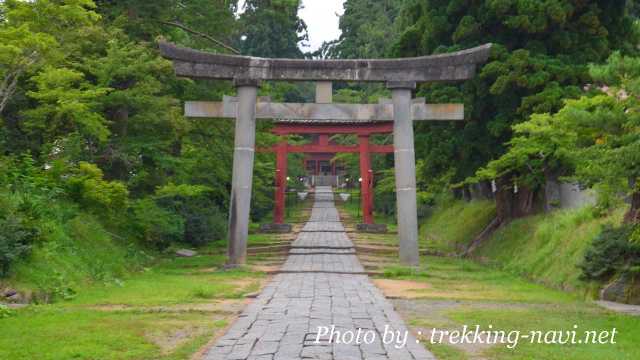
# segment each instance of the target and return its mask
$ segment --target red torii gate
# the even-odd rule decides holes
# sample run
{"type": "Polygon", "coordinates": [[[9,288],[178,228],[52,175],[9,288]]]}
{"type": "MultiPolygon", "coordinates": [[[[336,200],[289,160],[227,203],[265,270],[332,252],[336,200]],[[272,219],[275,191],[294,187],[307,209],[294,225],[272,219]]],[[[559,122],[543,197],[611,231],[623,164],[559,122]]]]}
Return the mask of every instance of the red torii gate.
{"type": "Polygon", "coordinates": [[[268,151],[276,152],[276,174],[275,181],[276,185],[274,215],[274,223],[279,226],[284,224],[286,186],[287,186],[287,154],[292,153],[360,153],[361,205],[364,224],[369,225],[373,224],[373,172],[371,168],[371,153],[394,153],[394,145],[380,145],[370,144],[369,137],[373,134],[393,133],[393,122],[324,124],[312,123],[308,124],[279,122],[275,126],[271,133],[282,136],[308,134],[330,135],[339,134],[356,134],[358,138],[358,146],[338,145],[325,143],[300,145],[289,145],[286,140],[282,140],[268,151]]]}

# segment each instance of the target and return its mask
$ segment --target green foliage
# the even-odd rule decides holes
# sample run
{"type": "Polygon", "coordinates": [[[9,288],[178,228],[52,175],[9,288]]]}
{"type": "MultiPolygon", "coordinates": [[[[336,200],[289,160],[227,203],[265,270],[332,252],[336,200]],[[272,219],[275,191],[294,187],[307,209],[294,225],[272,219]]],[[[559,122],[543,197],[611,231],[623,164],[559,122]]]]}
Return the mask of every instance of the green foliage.
{"type": "Polygon", "coordinates": [[[189,30],[205,34],[223,43],[230,44],[234,32],[237,28],[235,16],[237,0],[184,0],[179,2],[171,0],[157,0],[153,1],[139,0],[120,1],[96,0],[97,10],[107,21],[124,30],[131,38],[143,41],[150,41],[161,35],[172,41],[182,43],[190,47],[207,49],[213,51],[228,51],[224,47],[202,36],[196,36],[184,29],[176,26],[178,24],[189,30]]]}
{"type": "Polygon", "coordinates": [[[160,249],[166,248],[172,242],[178,242],[183,239],[184,229],[184,220],[176,214],[157,205],[153,199],[147,198],[138,201],[133,204],[132,208],[135,221],[134,225],[135,231],[145,243],[160,249]]]}
{"type": "Polygon", "coordinates": [[[148,244],[160,249],[166,248],[172,243],[182,242],[195,246],[201,246],[224,238],[226,234],[226,217],[211,200],[212,190],[205,186],[181,184],[177,185],[171,183],[158,189],[153,197],[144,198],[135,202],[132,206],[132,210],[135,220],[132,226],[143,241],[148,244]]]}
{"type": "Polygon", "coordinates": [[[421,245],[439,252],[447,254],[458,254],[463,253],[470,244],[494,218],[496,213],[495,204],[491,201],[475,201],[467,202],[460,200],[438,198],[434,205],[429,208],[430,215],[420,224],[419,239],[421,245]]]}
{"type": "Polygon", "coordinates": [[[12,310],[7,306],[3,304],[0,304],[0,319],[7,318],[11,317],[11,316],[15,315],[15,311],[12,310]]]}
{"type": "MultiPolygon", "coordinates": [[[[512,126],[528,119],[535,113],[552,113],[560,110],[566,98],[576,98],[581,95],[581,87],[590,80],[588,64],[605,60],[616,48],[631,53],[635,52],[637,33],[624,1],[586,1],[578,2],[566,0],[542,1],[427,1],[414,0],[407,3],[397,21],[402,33],[394,47],[394,56],[416,56],[457,50],[490,42],[494,45],[489,63],[482,67],[475,79],[460,86],[441,84],[423,85],[418,94],[434,102],[465,102],[468,122],[463,124],[419,124],[416,128],[416,156],[425,160],[426,165],[420,175],[422,179],[439,181],[445,177],[454,183],[465,179],[490,160],[499,158],[505,151],[504,144],[512,138],[512,126]]],[[[546,161],[535,158],[533,145],[542,145],[528,143],[527,148],[505,160],[505,163],[523,164],[527,158],[532,158],[540,164],[546,161]]],[[[551,167],[558,164],[544,164],[551,167]]]]}
{"type": "MultiPolygon", "coordinates": [[[[282,56],[299,57],[297,30],[305,26],[297,17],[298,3],[257,2],[242,20],[236,19],[236,1],[138,1],[116,2],[79,0],[0,1],[0,152],[9,156],[0,158],[0,197],[15,199],[14,215],[2,241],[12,244],[12,260],[18,252],[26,254],[17,244],[28,243],[32,255],[13,261],[11,276],[46,294],[63,298],[73,296],[76,283],[83,279],[97,279],[113,277],[128,267],[101,259],[102,251],[124,252],[121,257],[137,256],[137,241],[153,248],[165,248],[176,241],[198,246],[225,239],[233,148],[233,123],[216,121],[190,121],[182,116],[182,100],[217,99],[233,91],[229,84],[176,79],[170,62],[159,57],[153,41],[159,36],[184,45],[211,51],[228,51],[221,43],[231,44],[233,38],[257,29],[249,18],[267,26],[282,26],[290,35],[287,39],[271,29],[255,33],[257,37],[270,36],[273,41],[268,47],[282,56]],[[93,267],[69,255],[92,248],[101,263],[93,267]],[[96,234],[74,235],[79,228],[78,219],[84,219],[95,228],[96,234]],[[23,229],[37,229],[33,238],[22,240],[23,229]],[[74,243],[81,238],[86,244],[74,243]]],[[[257,221],[269,213],[273,204],[273,158],[259,153],[256,163],[252,216],[257,221]]],[[[261,91],[282,101],[307,101],[312,93],[312,85],[268,84],[261,91]]],[[[270,145],[274,137],[268,134],[269,126],[260,125],[257,140],[261,146],[270,145]]]]}
{"type": "Polygon", "coordinates": [[[588,290],[590,285],[581,280],[579,266],[592,242],[600,233],[604,225],[618,223],[622,217],[622,211],[611,213],[605,217],[595,217],[592,209],[586,207],[578,209],[569,209],[515,220],[500,228],[480,245],[473,255],[512,273],[519,275],[551,287],[569,290],[588,290]]]}
{"type": "Polygon", "coordinates": [[[635,183],[640,174],[640,144],[639,129],[640,61],[636,58],[623,56],[616,51],[605,65],[591,67],[591,76],[602,85],[589,96],[566,101],[564,107],[554,114],[535,114],[527,121],[513,127],[515,136],[509,143],[508,152],[479,171],[470,181],[487,180],[510,174],[519,182],[534,188],[542,185],[548,172],[571,177],[588,186],[595,186],[600,192],[601,203],[611,205],[611,195],[623,192],[636,193],[635,183]]]}
{"type": "Polygon", "coordinates": [[[244,4],[244,10],[239,20],[243,29],[240,33],[239,46],[242,54],[263,57],[301,58],[303,54],[297,45],[301,42],[308,39],[306,24],[297,14],[302,2],[298,0],[246,0],[244,4]]]}
{"type": "Polygon", "coordinates": [[[323,44],[322,48],[318,50],[320,56],[324,58],[341,58],[345,59],[362,58],[381,58],[388,54],[393,43],[390,39],[396,39],[398,30],[394,23],[404,2],[400,0],[386,0],[382,1],[366,0],[349,0],[344,3],[344,12],[340,19],[339,25],[341,32],[340,38],[331,42],[323,44]]]}
{"type": "Polygon", "coordinates": [[[623,226],[616,228],[608,226],[603,228],[602,232],[594,239],[584,256],[584,260],[578,265],[582,271],[582,278],[589,280],[606,280],[616,273],[627,270],[640,265],[640,246],[631,242],[630,239],[634,230],[634,226],[623,226]]]}
{"type": "Polygon", "coordinates": [[[110,132],[106,124],[106,119],[100,114],[96,112],[98,98],[106,95],[109,89],[94,86],[84,80],[84,74],[70,69],[62,69],[46,68],[31,80],[36,84],[36,90],[27,92],[28,96],[38,101],[38,107],[25,111],[26,120],[23,125],[27,133],[37,133],[42,134],[47,138],[56,138],[64,134],[76,132],[88,139],[100,142],[104,142],[108,139],[110,132]]]}
{"type": "Polygon", "coordinates": [[[9,274],[10,265],[22,257],[28,254],[38,235],[38,230],[30,223],[29,219],[19,212],[19,205],[16,200],[7,194],[0,193],[0,229],[3,229],[0,233],[0,278],[9,274]]]}
{"type": "Polygon", "coordinates": [[[127,272],[137,269],[150,259],[129,239],[124,239],[106,230],[103,225],[92,216],[79,213],[69,215],[71,204],[61,201],[49,204],[52,214],[44,219],[38,219],[34,225],[38,230],[38,237],[32,247],[29,256],[18,260],[12,266],[8,280],[17,288],[25,290],[33,295],[33,302],[47,303],[74,297],[80,287],[90,282],[107,283],[118,282],[127,272]]]}
{"type": "Polygon", "coordinates": [[[61,1],[41,0],[30,2],[10,0],[0,3],[0,12],[2,16],[0,23],[0,80],[0,115],[5,110],[15,93],[20,90],[18,85],[21,78],[47,65],[59,64],[65,57],[69,56],[69,50],[80,45],[78,38],[83,36],[84,29],[92,26],[100,17],[92,10],[95,6],[91,0],[69,0],[61,1]]]}
{"type": "Polygon", "coordinates": [[[390,267],[385,267],[382,276],[390,279],[407,277],[420,276],[424,277],[429,275],[428,271],[423,269],[419,269],[414,267],[392,266],[388,266],[390,267]]]}
{"type": "Polygon", "coordinates": [[[126,187],[123,183],[116,181],[104,181],[102,172],[96,165],[84,162],[80,162],[77,169],[73,169],[66,181],[66,188],[70,198],[85,208],[99,214],[103,213],[112,214],[126,210],[128,199],[128,192],[126,187]]]}
{"type": "MultiPolygon", "coordinates": [[[[395,176],[395,172],[393,168],[380,171],[376,171],[374,179],[376,183],[374,190],[374,210],[379,213],[387,215],[396,215],[395,176]]],[[[417,202],[421,203],[420,198],[417,202]]]]}
{"type": "Polygon", "coordinates": [[[224,238],[226,234],[226,219],[217,206],[212,205],[210,195],[212,190],[204,186],[180,185],[169,184],[156,191],[155,200],[161,207],[169,210],[180,217],[184,225],[184,232],[183,236],[180,240],[195,246],[201,246],[224,238]]]}

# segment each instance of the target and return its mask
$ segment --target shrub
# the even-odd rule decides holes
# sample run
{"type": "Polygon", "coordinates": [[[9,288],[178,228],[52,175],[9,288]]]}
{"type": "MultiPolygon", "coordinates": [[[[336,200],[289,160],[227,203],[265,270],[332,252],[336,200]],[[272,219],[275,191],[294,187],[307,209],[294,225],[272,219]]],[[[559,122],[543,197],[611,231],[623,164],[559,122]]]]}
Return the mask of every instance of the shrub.
{"type": "Polygon", "coordinates": [[[181,218],[184,224],[184,232],[181,240],[195,246],[200,246],[216,240],[223,239],[226,234],[226,217],[219,209],[211,198],[211,189],[207,187],[198,185],[188,185],[184,184],[180,185],[169,184],[157,190],[155,198],[158,205],[164,209],[181,218]]]}
{"type": "Polygon", "coordinates": [[[157,205],[153,199],[147,198],[137,201],[132,207],[134,218],[134,226],[144,242],[157,248],[162,249],[168,247],[171,242],[181,241],[184,233],[184,220],[176,214],[157,205]]]}
{"type": "Polygon", "coordinates": [[[626,271],[640,265],[640,245],[630,241],[632,233],[634,232],[633,226],[624,226],[616,228],[607,225],[598,236],[594,240],[591,245],[587,250],[583,261],[579,266],[582,271],[582,278],[590,280],[605,280],[609,278],[614,274],[621,271],[626,271]]]}
{"type": "Polygon", "coordinates": [[[128,190],[124,184],[116,181],[105,181],[103,178],[103,173],[96,165],[84,162],[81,162],[76,169],[73,170],[67,181],[67,191],[72,199],[85,208],[94,211],[101,213],[105,212],[113,214],[126,209],[128,197],[128,190]]]}
{"type": "Polygon", "coordinates": [[[5,194],[0,194],[0,277],[4,277],[8,274],[10,266],[14,261],[28,253],[38,233],[35,227],[30,224],[27,219],[18,212],[16,204],[5,194]]]}
{"type": "Polygon", "coordinates": [[[15,311],[11,309],[7,306],[2,304],[0,304],[0,319],[5,318],[7,318],[13,316],[15,313],[15,311]]]}
{"type": "Polygon", "coordinates": [[[183,212],[185,219],[185,226],[184,241],[190,244],[197,246],[204,245],[211,242],[225,238],[227,225],[226,216],[224,216],[218,208],[194,199],[187,203],[183,212]]]}

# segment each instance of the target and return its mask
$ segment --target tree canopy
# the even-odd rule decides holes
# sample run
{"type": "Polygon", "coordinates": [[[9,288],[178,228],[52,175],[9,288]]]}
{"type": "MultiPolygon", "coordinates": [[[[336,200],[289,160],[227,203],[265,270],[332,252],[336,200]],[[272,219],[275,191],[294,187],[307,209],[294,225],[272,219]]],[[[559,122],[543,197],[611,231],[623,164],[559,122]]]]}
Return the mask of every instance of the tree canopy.
{"type": "MultiPolygon", "coordinates": [[[[225,238],[233,149],[233,123],[228,121],[191,120],[182,115],[182,102],[188,100],[218,100],[234,91],[230,82],[176,79],[171,64],[159,56],[156,46],[158,38],[210,52],[284,58],[324,57],[335,58],[409,57],[452,51],[491,42],[495,45],[489,63],[480,69],[477,78],[464,84],[426,84],[416,91],[430,102],[465,102],[468,123],[416,125],[416,153],[421,202],[459,182],[502,179],[501,185],[515,181],[536,191],[550,172],[601,189],[603,194],[627,193],[634,199],[627,220],[637,222],[640,205],[637,128],[638,96],[638,8],[635,1],[558,0],[532,1],[515,0],[453,1],[347,0],[340,23],[341,37],[314,54],[306,53],[307,28],[297,13],[303,4],[298,0],[246,0],[241,10],[235,0],[90,1],[86,0],[0,1],[0,228],[13,229],[2,236],[2,273],[8,271],[7,263],[27,252],[32,243],[54,241],[47,229],[85,215],[98,218],[100,226],[121,237],[163,249],[174,242],[200,244],[225,238]]],[[[272,207],[274,160],[271,154],[256,154],[251,216],[257,221],[265,218],[272,207]]],[[[376,172],[378,210],[394,212],[392,156],[376,156],[373,161],[376,172]]],[[[312,84],[264,83],[259,93],[278,101],[301,102],[313,100],[312,84]]],[[[374,102],[390,93],[381,85],[335,84],[337,102],[374,102]]],[[[258,124],[258,147],[275,143],[267,123],[258,124]]],[[[358,165],[354,155],[339,155],[354,175],[358,165]]],[[[289,166],[292,177],[303,173],[298,160],[289,166]]],[[[353,144],[353,137],[337,136],[334,141],[353,144]]],[[[373,143],[391,143],[391,137],[374,137],[373,143]]]]}
{"type": "Polygon", "coordinates": [[[603,61],[615,50],[633,54],[637,40],[637,32],[625,1],[570,1],[566,0],[532,1],[501,0],[497,1],[411,1],[403,10],[397,23],[402,30],[392,52],[397,56],[416,56],[467,48],[489,42],[495,44],[490,62],[481,69],[476,79],[462,86],[426,85],[418,93],[432,101],[464,101],[469,122],[458,125],[420,125],[417,130],[417,157],[425,160],[424,177],[455,182],[463,180],[488,161],[502,155],[505,150],[503,144],[510,140],[512,126],[529,118],[531,114],[559,111],[565,99],[579,97],[585,84],[590,82],[588,64],[603,61]]]}

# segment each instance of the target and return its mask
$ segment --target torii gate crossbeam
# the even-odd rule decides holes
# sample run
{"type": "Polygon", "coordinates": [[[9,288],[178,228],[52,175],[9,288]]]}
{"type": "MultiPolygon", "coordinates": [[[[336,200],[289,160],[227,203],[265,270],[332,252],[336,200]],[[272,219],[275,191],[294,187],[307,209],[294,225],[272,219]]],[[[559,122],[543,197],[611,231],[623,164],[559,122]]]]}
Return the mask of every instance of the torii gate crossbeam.
{"type": "Polygon", "coordinates": [[[401,59],[351,60],[313,60],[271,59],[215,54],[178,47],[170,43],[160,42],[160,50],[163,56],[173,61],[175,75],[196,78],[233,80],[238,92],[238,100],[236,110],[236,128],[229,225],[229,266],[244,265],[246,258],[253,164],[255,148],[255,121],[260,112],[257,100],[257,91],[260,81],[268,80],[281,81],[330,81],[385,82],[392,93],[393,128],[399,239],[400,243],[400,260],[403,264],[415,266],[419,263],[414,144],[412,124],[415,116],[411,97],[417,83],[423,82],[468,80],[475,75],[476,66],[488,60],[491,44],[447,54],[401,59]]]}

